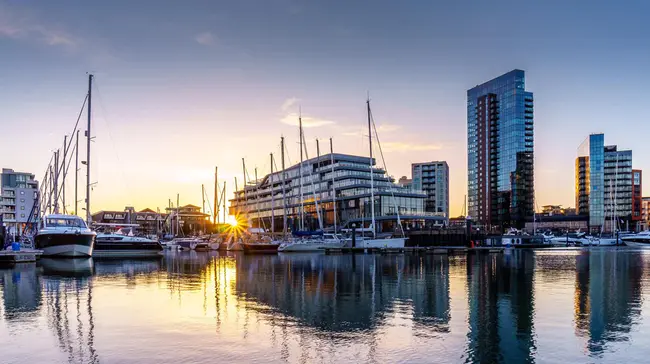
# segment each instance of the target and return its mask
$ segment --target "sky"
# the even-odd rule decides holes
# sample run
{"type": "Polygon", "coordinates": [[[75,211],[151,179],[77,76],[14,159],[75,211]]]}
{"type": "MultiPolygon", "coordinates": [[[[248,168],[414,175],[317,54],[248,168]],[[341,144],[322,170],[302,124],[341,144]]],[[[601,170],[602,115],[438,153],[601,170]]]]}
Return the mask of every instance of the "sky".
{"type": "MultiPolygon", "coordinates": [[[[302,111],[310,158],[316,154],[316,138],[321,139],[321,152],[328,151],[331,136],[335,152],[367,155],[365,100],[369,92],[389,175],[410,176],[410,163],[445,159],[450,167],[450,215],[460,215],[467,187],[466,90],[516,68],[526,70],[526,88],[535,95],[535,180],[537,205],[554,204],[574,206],[574,166],[578,145],[591,133],[605,133],[605,143],[633,150],[635,168],[650,171],[647,112],[650,78],[650,28],[646,23],[650,3],[643,1],[497,1],[310,1],[300,0],[182,1],[160,0],[93,2],[86,1],[0,0],[0,166],[34,173],[41,180],[53,151],[63,145],[63,135],[71,133],[86,93],[88,72],[94,73],[92,172],[92,211],[115,209],[164,207],[179,194],[181,203],[201,204],[201,183],[212,194],[215,165],[230,197],[236,176],[241,188],[243,157],[250,175],[269,173],[271,152],[279,159],[280,136],[286,136],[289,163],[299,159],[297,113],[302,111]]],[[[650,174],[642,187],[650,195],[650,174]]]]}

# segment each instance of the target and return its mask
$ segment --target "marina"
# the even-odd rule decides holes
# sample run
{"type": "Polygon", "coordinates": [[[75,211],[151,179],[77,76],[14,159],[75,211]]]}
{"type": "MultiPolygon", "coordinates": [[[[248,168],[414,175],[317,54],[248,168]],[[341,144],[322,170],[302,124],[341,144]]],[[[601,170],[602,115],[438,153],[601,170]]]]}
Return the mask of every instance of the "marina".
{"type": "Polygon", "coordinates": [[[66,259],[41,258],[38,262],[0,268],[0,339],[3,343],[3,361],[8,363],[31,362],[72,363],[210,363],[217,359],[232,362],[296,363],[301,362],[431,362],[432,356],[441,362],[485,363],[490,362],[643,362],[644,350],[650,340],[644,333],[650,326],[641,313],[648,309],[648,281],[643,278],[650,270],[650,257],[642,250],[626,248],[573,248],[535,250],[511,249],[500,254],[365,254],[329,255],[314,253],[259,255],[223,252],[166,251],[160,258],[96,260],[92,258],[66,259]]]}

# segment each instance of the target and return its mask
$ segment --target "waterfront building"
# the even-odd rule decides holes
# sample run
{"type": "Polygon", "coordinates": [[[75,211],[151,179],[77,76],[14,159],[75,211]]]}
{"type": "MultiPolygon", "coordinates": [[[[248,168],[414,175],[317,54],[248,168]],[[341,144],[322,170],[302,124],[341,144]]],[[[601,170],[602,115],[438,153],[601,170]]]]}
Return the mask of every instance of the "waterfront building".
{"type": "Polygon", "coordinates": [[[632,214],[631,219],[635,225],[639,225],[643,221],[642,216],[642,171],[637,169],[632,169],[632,214]]]}
{"type": "Polygon", "coordinates": [[[397,184],[402,187],[409,188],[409,189],[412,188],[412,179],[407,178],[406,176],[402,176],[398,181],[397,184]]]}
{"type": "MultiPolygon", "coordinates": [[[[577,210],[580,215],[589,215],[589,226],[592,231],[603,231],[610,232],[617,229],[633,229],[640,218],[640,201],[638,207],[638,216],[633,218],[633,200],[634,188],[632,166],[632,150],[618,150],[617,145],[604,145],[604,134],[591,134],[578,148],[578,156],[576,160],[576,198],[577,210]],[[617,221],[617,225],[611,222],[613,215],[617,221]]],[[[641,174],[639,170],[637,174],[639,180],[637,185],[639,199],[641,195],[641,174]]]]}
{"type": "Polygon", "coordinates": [[[637,225],[637,231],[645,231],[650,230],[650,197],[642,197],[641,202],[641,219],[637,225]]]}
{"type": "Polygon", "coordinates": [[[177,236],[180,233],[176,232],[176,226],[180,226],[182,232],[186,235],[193,235],[200,232],[205,233],[211,225],[210,220],[209,222],[210,215],[202,212],[201,207],[190,204],[179,207],[181,208],[171,207],[166,208],[167,211],[164,228],[165,233],[174,231],[177,236]]]}
{"type": "Polygon", "coordinates": [[[508,226],[523,227],[526,217],[531,216],[534,210],[534,142],[533,93],[525,90],[525,71],[516,69],[467,91],[468,159],[468,215],[482,225],[504,228],[508,226]]]}
{"type": "Polygon", "coordinates": [[[107,211],[103,210],[95,213],[92,216],[93,223],[96,227],[106,225],[120,226],[122,224],[135,224],[139,225],[139,231],[145,234],[155,234],[163,231],[164,229],[163,224],[166,219],[168,214],[158,212],[148,208],[136,212],[133,207],[125,207],[124,211],[107,211]]]}
{"type": "Polygon", "coordinates": [[[445,218],[432,213],[425,213],[424,204],[427,197],[426,193],[397,185],[386,173],[384,169],[375,166],[375,159],[371,170],[368,157],[335,153],[333,156],[329,154],[307,160],[302,163],[302,172],[299,164],[286,168],[284,172],[275,172],[267,175],[256,181],[247,181],[245,188],[236,191],[230,203],[229,214],[244,217],[252,226],[259,227],[278,232],[282,230],[283,222],[283,205],[287,216],[288,230],[316,230],[320,228],[319,215],[324,228],[331,228],[334,223],[334,210],[338,228],[353,223],[367,228],[370,224],[371,213],[370,196],[370,176],[372,171],[374,190],[374,209],[377,223],[376,228],[378,232],[387,231],[393,232],[398,229],[395,223],[398,215],[408,228],[416,228],[431,224],[443,225],[445,218]],[[333,203],[334,198],[333,191],[336,191],[336,210],[333,203]]]}
{"type": "Polygon", "coordinates": [[[425,211],[428,212],[441,214],[449,219],[449,168],[447,162],[443,161],[432,161],[434,162],[416,163],[412,163],[412,189],[424,191],[427,195],[425,202],[425,211]]]}
{"type": "Polygon", "coordinates": [[[35,175],[30,173],[17,172],[12,169],[3,168],[0,177],[1,181],[0,198],[0,219],[4,224],[7,229],[7,233],[11,235],[20,235],[34,220],[29,220],[34,208],[38,203],[38,181],[35,180],[35,175]]]}
{"type": "Polygon", "coordinates": [[[576,213],[576,209],[574,208],[566,207],[566,208],[561,205],[543,205],[542,208],[541,215],[546,216],[562,215],[564,216],[575,215],[576,213]]]}

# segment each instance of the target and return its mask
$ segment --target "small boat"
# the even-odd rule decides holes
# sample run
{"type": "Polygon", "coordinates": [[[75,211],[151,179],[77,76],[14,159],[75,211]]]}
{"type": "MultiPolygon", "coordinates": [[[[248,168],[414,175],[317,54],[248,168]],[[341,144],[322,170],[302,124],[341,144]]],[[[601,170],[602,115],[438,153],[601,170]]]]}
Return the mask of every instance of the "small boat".
{"type": "Polygon", "coordinates": [[[622,242],[627,246],[639,248],[646,248],[650,247],[650,231],[646,231],[636,234],[632,235],[628,235],[621,238],[622,242]]]}
{"type": "Polygon", "coordinates": [[[347,242],[334,234],[325,234],[321,237],[315,237],[303,239],[297,239],[289,241],[284,241],[280,243],[278,250],[280,252],[308,252],[323,251],[326,249],[330,249],[343,248],[347,242]]]}
{"type": "Polygon", "coordinates": [[[36,235],[34,239],[36,249],[43,250],[43,256],[76,257],[88,257],[92,256],[96,237],[96,233],[89,229],[84,221],[79,217],[75,215],[52,214],[44,216],[43,225],[36,235]]]}
{"type": "Polygon", "coordinates": [[[241,244],[243,248],[244,253],[249,254],[272,254],[277,253],[279,248],[280,244],[276,243],[256,242],[249,243],[243,243],[241,244]]]}
{"type": "Polygon", "coordinates": [[[163,249],[163,247],[158,240],[135,236],[132,229],[128,229],[122,228],[115,232],[111,233],[101,233],[97,235],[94,254],[95,257],[131,257],[158,256],[163,249]]]}
{"type": "Polygon", "coordinates": [[[591,238],[587,237],[585,233],[577,233],[573,234],[567,234],[563,236],[553,236],[547,241],[545,238],[545,242],[557,247],[558,246],[587,246],[591,244],[591,238]]]}
{"type": "Polygon", "coordinates": [[[174,245],[178,246],[178,249],[185,250],[195,250],[197,246],[199,246],[206,243],[203,240],[195,238],[177,238],[173,240],[172,240],[171,244],[174,245]]]}
{"type": "Polygon", "coordinates": [[[227,251],[243,251],[243,244],[242,239],[232,239],[228,245],[227,246],[227,251]]]}

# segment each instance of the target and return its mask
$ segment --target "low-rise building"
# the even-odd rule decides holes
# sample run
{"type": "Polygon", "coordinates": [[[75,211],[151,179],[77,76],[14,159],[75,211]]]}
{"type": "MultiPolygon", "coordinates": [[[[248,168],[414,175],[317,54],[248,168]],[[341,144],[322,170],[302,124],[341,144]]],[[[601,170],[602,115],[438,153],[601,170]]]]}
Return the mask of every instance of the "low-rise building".
{"type": "Polygon", "coordinates": [[[133,207],[125,207],[124,211],[100,211],[93,214],[92,217],[93,224],[97,227],[104,225],[111,225],[117,227],[121,225],[131,225],[135,224],[139,225],[139,230],[145,234],[158,234],[164,232],[164,223],[167,218],[167,214],[158,212],[148,208],[136,212],[133,207]]]}
{"type": "Polygon", "coordinates": [[[30,173],[17,172],[12,169],[3,168],[0,177],[1,182],[0,197],[0,214],[1,222],[7,229],[7,234],[14,235],[20,235],[26,228],[35,223],[35,220],[32,216],[37,213],[34,209],[38,207],[38,181],[35,180],[35,175],[30,173]]]}
{"type": "Polygon", "coordinates": [[[427,195],[425,202],[425,212],[439,213],[448,218],[449,216],[449,168],[447,162],[443,161],[431,161],[433,162],[417,163],[412,164],[412,189],[424,191],[427,195]]]}
{"type": "Polygon", "coordinates": [[[395,231],[398,215],[405,228],[418,228],[425,226],[445,224],[443,213],[429,213],[424,210],[424,203],[427,195],[422,191],[397,185],[382,168],[374,166],[370,169],[368,157],[335,153],[309,159],[297,164],[280,171],[269,174],[256,181],[247,181],[245,188],[236,191],[234,199],[230,200],[230,215],[240,216],[253,226],[280,231],[283,225],[283,213],[287,216],[288,230],[318,230],[321,220],[324,228],[331,228],[336,217],[337,227],[343,227],[346,223],[369,227],[374,204],[377,231],[395,231]],[[371,195],[371,170],[372,172],[373,193],[371,195]],[[374,201],[370,200],[374,193],[374,201]]]}

